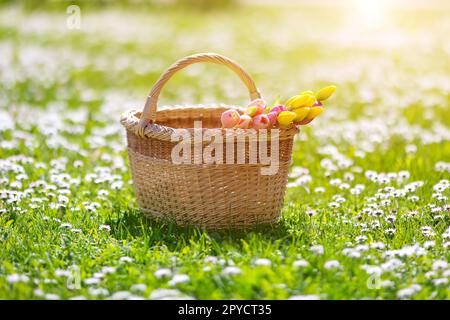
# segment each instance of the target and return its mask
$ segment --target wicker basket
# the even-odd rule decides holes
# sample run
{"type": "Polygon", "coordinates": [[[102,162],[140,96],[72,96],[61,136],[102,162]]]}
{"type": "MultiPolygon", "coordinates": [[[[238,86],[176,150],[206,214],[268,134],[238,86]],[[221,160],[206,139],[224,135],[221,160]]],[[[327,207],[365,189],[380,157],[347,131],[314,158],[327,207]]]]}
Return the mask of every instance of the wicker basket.
{"type": "MultiPolygon", "coordinates": [[[[191,163],[177,164],[171,160],[172,149],[179,143],[170,138],[182,130],[191,136],[190,148],[196,148],[193,127],[194,121],[201,120],[203,131],[213,128],[223,136],[227,133],[220,126],[220,117],[222,112],[233,107],[224,105],[175,108],[165,109],[157,112],[157,102],[161,89],[174,73],[191,64],[199,62],[210,62],[226,66],[235,71],[249,90],[251,99],[259,98],[260,94],[250,76],[235,62],[220,55],[207,53],[189,56],[178,61],[165,72],[153,87],[148,97],[142,113],[134,110],[124,113],[120,119],[127,131],[128,152],[137,201],[143,212],[154,217],[168,218],[180,224],[191,224],[215,229],[230,228],[246,228],[261,224],[270,224],[277,220],[282,206],[291,158],[293,139],[298,130],[295,126],[279,131],[279,165],[277,173],[272,175],[261,174],[261,168],[268,165],[249,163],[249,153],[245,151],[245,163],[239,164],[206,164],[197,160],[199,153],[191,152],[191,163]]],[[[246,130],[235,130],[235,136],[244,135],[246,130]]],[[[200,143],[201,155],[208,144],[200,143]]],[[[224,149],[231,143],[236,147],[237,141],[225,143],[224,149]]],[[[268,147],[270,155],[270,144],[266,143],[268,147]]],[[[248,146],[249,138],[244,143],[248,146]]],[[[258,135],[257,140],[263,139],[258,135]]]]}

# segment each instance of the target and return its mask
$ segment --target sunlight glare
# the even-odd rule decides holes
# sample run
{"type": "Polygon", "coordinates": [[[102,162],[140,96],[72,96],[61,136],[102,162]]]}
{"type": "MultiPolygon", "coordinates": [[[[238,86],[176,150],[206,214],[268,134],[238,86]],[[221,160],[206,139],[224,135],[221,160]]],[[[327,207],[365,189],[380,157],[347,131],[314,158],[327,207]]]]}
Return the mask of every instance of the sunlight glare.
{"type": "Polygon", "coordinates": [[[355,10],[356,19],[360,25],[373,29],[377,29],[381,27],[385,23],[386,15],[386,8],[388,4],[387,0],[353,0],[353,6],[355,10]]]}

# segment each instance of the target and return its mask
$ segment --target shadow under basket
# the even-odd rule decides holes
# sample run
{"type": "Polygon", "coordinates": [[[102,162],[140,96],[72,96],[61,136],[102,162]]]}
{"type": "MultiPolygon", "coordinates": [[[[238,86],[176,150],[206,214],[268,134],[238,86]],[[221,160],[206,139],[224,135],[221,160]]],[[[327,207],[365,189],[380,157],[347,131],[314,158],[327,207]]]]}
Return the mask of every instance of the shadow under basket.
{"type": "MultiPolygon", "coordinates": [[[[267,135],[252,136],[249,129],[225,130],[220,128],[220,117],[223,111],[236,107],[223,105],[174,108],[167,109],[156,112],[156,100],[159,92],[154,92],[158,84],[162,87],[161,81],[162,77],[152,90],[143,113],[134,110],[122,114],[121,122],[127,130],[128,153],[137,202],[143,212],[151,216],[171,220],[183,225],[193,225],[213,229],[236,228],[247,228],[275,222],[279,216],[283,202],[291,159],[293,140],[298,128],[294,126],[277,130],[277,152],[272,149],[271,137],[275,131],[269,129],[267,135]],[[253,148],[257,148],[257,155],[263,152],[265,156],[275,162],[272,174],[263,174],[262,169],[270,167],[272,164],[262,164],[259,158],[255,163],[253,148]],[[185,157],[183,163],[173,161],[172,155],[174,148],[183,146],[185,157]],[[207,132],[215,137],[221,137],[224,143],[212,145],[210,137],[204,137],[207,132]],[[216,157],[216,161],[205,163],[204,154],[216,157]],[[149,120],[145,115],[148,104],[152,115],[149,120]],[[201,129],[193,129],[195,121],[201,121],[201,129]],[[184,137],[182,144],[177,140],[173,141],[173,136],[184,137]],[[232,131],[233,138],[229,138],[232,131]]],[[[222,59],[228,59],[221,56],[213,55],[222,59]]],[[[200,56],[196,55],[184,59],[200,56]]]]}

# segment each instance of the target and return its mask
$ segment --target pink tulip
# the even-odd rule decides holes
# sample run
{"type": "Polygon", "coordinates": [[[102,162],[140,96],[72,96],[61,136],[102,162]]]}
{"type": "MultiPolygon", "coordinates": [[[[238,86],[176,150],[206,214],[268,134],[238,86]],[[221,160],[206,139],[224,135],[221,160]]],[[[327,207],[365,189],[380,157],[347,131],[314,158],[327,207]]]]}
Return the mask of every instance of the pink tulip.
{"type": "Polygon", "coordinates": [[[240,120],[240,116],[238,112],[236,110],[230,109],[231,110],[224,111],[221,116],[221,121],[223,129],[224,128],[232,128],[238,124],[240,120]]]}
{"type": "Polygon", "coordinates": [[[270,110],[270,112],[274,112],[279,113],[283,111],[287,111],[288,109],[283,105],[279,105],[274,107],[270,110]]]}
{"type": "Polygon", "coordinates": [[[265,107],[266,105],[265,101],[261,98],[257,98],[257,99],[252,100],[249,104],[248,106],[250,107],[252,106],[256,106],[265,107]]]}
{"type": "Polygon", "coordinates": [[[262,114],[255,116],[253,119],[253,128],[257,129],[263,129],[267,128],[270,124],[270,120],[268,116],[264,114],[262,114]]]}
{"type": "Polygon", "coordinates": [[[251,111],[250,117],[251,116],[253,116],[261,114],[264,112],[266,105],[265,101],[261,98],[259,98],[250,102],[248,106],[251,111]]]}
{"type": "Polygon", "coordinates": [[[273,126],[277,124],[277,120],[278,112],[274,111],[270,111],[267,115],[268,119],[269,117],[270,122],[270,126],[273,126]]]}
{"type": "Polygon", "coordinates": [[[247,129],[251,127],[252,125],[252,119],[249,115],[243,114],[245,115],[240,115],[240,119],[238,125],[237,123],[238,128],[245,129],[247,129]]]}

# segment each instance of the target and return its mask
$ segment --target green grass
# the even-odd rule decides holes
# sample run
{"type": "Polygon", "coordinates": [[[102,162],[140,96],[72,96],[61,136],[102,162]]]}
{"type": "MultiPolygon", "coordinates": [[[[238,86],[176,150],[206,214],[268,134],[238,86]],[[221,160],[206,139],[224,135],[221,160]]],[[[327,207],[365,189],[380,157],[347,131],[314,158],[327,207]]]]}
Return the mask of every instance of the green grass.
{"type": "MultiPolygon", "coordinates": [[[[450,298],[449,232],[450,122],[450,64],[446,27],[450,12],[446,9],[388,9],[380,26],[366,24],[370,17],[342,8],[301,6],[292,8],[247,6],[208,11],[177,10],[173,8],[137,9],[82,7],[81,30],[67,30],[65,10],[25,11],[3,7],[0,11],[0,147],[0,299],[137,298],[155,298],[162,288],[179,290],[168,294],[204,299],[281,299],[309,295],[323,299],[446,299],[450,298]],[[251,73],[268,102],[331,83],[339,87],[324,114],[302,130],[294,145],[293,166],[309,169],[299,179],[291,176],[280,221],[273,226],[243,231],[229,230],[217,232],[146,219],[135,203],[122,128],[118,121],[121,112],[142,106],[148,90],[167,66],[187,54],[214,50],[238,61],[251,73]],[[400,182],[395,177],[383,184],[367,178],[367,173],[410,173],[400,182]],[[395,194],[417,180],[424,185],[405,194],[395,194]],[[173,284],[177,274],[188,274],[189,280],[173,284]],[[159,278],[157,270],[168,268],[173,275],[159,278]],[[358,196],[351,191],[358,184],[365,186],[358,196]],[[445,162],[443,170],[436,170],[437,162],[445,162]],[[376,217],[376,207],[383,210],[382,217],[376,217]],[[317,252],[317,246],[323,246],[323,254],[317,252]],[[338,208],[329,207],[342,200],[338,208]]],[[[162,104],[203,102],[248,103],[245,89],[232,72],[214,65],[197,65],[174,77],[163,91],[162,104]]]]}

